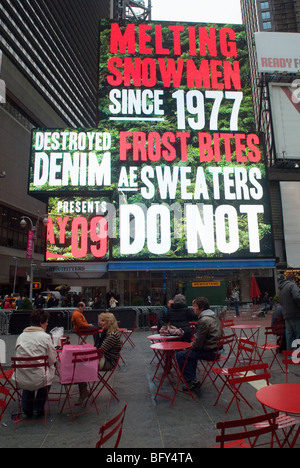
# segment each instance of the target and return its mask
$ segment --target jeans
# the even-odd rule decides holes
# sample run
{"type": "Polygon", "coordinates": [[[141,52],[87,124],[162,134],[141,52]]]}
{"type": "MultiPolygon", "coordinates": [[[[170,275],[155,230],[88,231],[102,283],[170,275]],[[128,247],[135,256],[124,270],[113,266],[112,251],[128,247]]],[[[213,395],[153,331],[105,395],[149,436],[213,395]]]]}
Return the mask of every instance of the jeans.
{"type": "MultiPolygon", "coordinates": [[[[188,382],[196,379],[196,375],[197,365],[198,360],[205,360],[210,361],[214,360],[216,353],[215,351],[195,350],[191,350],[184,370],[183,375],[184,379],[188,382]]],[[[183,368],[188,351],[179,351],[176,355],[176,359],[181,370],[183,368]]]]}
{"type": "Polygon", "coordinates": [[[297,318],[293,319],[286,319],[285,322],[285,327],[287,350],[291,350],[296,349],[299,347],[300,343],[300,318],[297,318]],[[294,340],[299,340],[299,343],[295,343],[295,344],[296,345],[292,346],[294,340]]]}
{"type": "Polygon", "coordinates": [[[51,387],[45,387],[38,390],[36,391],[38,392],[33,391],[23,390],[22,395],[22,407],[24,411],[27,415],[29,414],[33,415],[33,411],[38,411],[36,412],[42,413],[44,412],[44,408],[50,388],[51,387]]]}

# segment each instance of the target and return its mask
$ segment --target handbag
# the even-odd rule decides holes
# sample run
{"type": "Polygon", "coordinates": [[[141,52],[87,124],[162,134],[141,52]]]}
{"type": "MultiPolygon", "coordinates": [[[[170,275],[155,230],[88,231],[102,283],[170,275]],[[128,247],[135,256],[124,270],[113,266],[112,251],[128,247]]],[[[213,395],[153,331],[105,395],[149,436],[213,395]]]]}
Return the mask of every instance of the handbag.
{"type": "Polygon", "coordinates": [[[159,332],[161,336],[176,336],[181,337],[184,335],[184,331],[180,328],[178,328],[172,325],[168,324],[169,325],[163,325],[160,330],[160,332],[159,332]]]}

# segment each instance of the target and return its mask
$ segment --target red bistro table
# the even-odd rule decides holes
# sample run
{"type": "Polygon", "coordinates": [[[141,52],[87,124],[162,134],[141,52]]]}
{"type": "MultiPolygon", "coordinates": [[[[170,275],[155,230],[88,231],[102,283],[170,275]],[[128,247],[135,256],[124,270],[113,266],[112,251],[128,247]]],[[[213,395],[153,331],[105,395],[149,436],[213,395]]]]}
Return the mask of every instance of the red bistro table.
{"type": "MultiPolygon", "coordinates": [[[[161,342],[177,340],[180,339],[180,336],[175,336],[171,335],[163,336],[159,334],[155,334],[147,336],[147,339],[151,341],[153,344],[157,342],[161,342]]],[[[154,356],[150,363],[151,365],[155,358],[156,357],[157,357],[159,361],[159,354],[155,349],[154,351],[155,355],[154,356]]]]}
{"type": "MultiPolygon", "coordinates": [[[[257,392],[256,397],[259,402],[264,406],[286,413],[296,415],[300,415],[300,384],[286,383],[282,384],[279,384],[267,386],[262,388],[257,392]]],[[[296,433],[291,444],[292,449],[295,445],[300,433],[300,426],[299,425],[296,433]]]]}
{"type": "Polygon", "coordinates": [[[159,361],[157,365],[156,370],[154,377],[155,379],[159,367],[162,367],[163,371],[162,375],[159,379],[159,384],[156,393],[155,397],[160,396],[167,399],[171,401],[171,405],[172,407],[177,393],[179,391],[179,387],[182,382],[187,388],[189,394],[194,400],[194,396],[189,387],[183,376],[183,372],[188,358],[189,352],[187,354],[186,358],[185,363],[182,369],[179,368],[176,358],[176,351],[188,350],[192,347],[192,343],[184,342],[170,341],[164,342],[155,343],[150,346],[154,351],[158,353],[159,357],[159,361]],[[162,386],[166,378],[167,378],[173,390],[173,396],[171,397],[164,394],[159,393],[162,386]],[[174,368],[176,381],[175,386],[170,377],[170,370],[174,368]]]}

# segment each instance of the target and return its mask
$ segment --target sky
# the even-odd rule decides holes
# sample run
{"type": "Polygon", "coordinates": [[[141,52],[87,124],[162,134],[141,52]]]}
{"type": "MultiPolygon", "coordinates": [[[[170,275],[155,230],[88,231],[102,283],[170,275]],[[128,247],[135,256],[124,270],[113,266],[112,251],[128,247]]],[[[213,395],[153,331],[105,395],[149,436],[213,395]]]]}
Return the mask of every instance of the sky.
{"type": "Polygon", "coordinates": [[[178,21],[189,22],[208,22],[217,23],[242,24],[240,4],[240,0],[152,0],[152,20],[178,21]]]}

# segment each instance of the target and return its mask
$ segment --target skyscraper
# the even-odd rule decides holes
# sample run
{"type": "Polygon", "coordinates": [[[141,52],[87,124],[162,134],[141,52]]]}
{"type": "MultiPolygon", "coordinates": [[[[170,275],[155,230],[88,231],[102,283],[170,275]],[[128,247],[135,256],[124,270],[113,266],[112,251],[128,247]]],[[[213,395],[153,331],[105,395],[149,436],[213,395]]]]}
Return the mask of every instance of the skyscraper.
{"type": "MultiPolygon", "coordinates": [[[[286,85],[294,82],[296,76],[285,71],[284,73],[262,74],[258,72],[258,68],[254,36],[255,32],[300,33],[300,0],[241,0],[241,6],[243,22],[247,31],[250,60],[250,68],[252,83],[254,103],[254,107],[257,129],[265,134],[265,144],[269,178],[272,213],[272,222],[276,253],[279,268],[286,268],[286,248],[285,239],[286,235],[283,222],[284,217],[280,185],[284,181],[300,181],[299,164],[297,160],[280,159],[276,158],[275,149],[275,137],[271,113],[270,86],[281,83],[286,85]]],[[[300,161],[300,152],[298,158],[300,161]]]]}
{"type": "Polygon", "coordinates": [[[2,0],[0,7],[2,19],[0,28],[1,36],[1,47],[4,54],[39,92],[55,110],[67,124],[74,126],[91,126],[95,124],[96,116],[96,102],[98,79],[98,35],[99,21],[101,17],[109,17],[109,1],[85,0],[2,0]]]}

